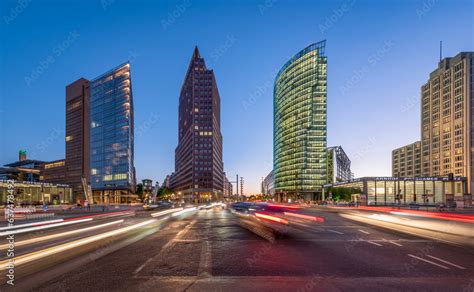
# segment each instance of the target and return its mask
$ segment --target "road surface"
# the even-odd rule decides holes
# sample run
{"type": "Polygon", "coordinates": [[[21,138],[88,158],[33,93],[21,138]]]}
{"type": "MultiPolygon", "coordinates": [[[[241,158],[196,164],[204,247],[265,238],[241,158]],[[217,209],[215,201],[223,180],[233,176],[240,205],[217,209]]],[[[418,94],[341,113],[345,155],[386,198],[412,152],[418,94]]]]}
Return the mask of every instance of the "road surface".
{"type": "MultiPolygon", "coordinates": [[[[17,235],[16,244],[27,241],[24,245],[16,247],[17,258],[24,256],[33,256],[72,242],[80,242],[91,237],[97,240],[19,265],[15,269],[15,290],[32,289],[36,291],[371,291],[474,291],[474,254],[471,248],[452,244],[386,229],[345,218],[338,213],[327,209],[306,209],[306,213],[324,218],[325,222],[306,229],[284,228],[273,243],[243,227],[238,218],[226,209],[216,207],[192,212],[171,218],[167,215],[152,218],[149,212],[138,212],[133,216],[119,216],[94,220],[44,231],[17,235]],[[93,237],[115,231],[119,234],[99,239],[93,237]],[[80,232],[54,237],[75,230],[85,230],[80,232]],[[128,228],[125,232],[118,233],[122,228],[128,228]],[[35,242],[34,238],[40,238],[41,242],[35,242]],[[96,229],[86,229],[98,225],[96,229]]],[[[4,285],[0,289],[5,291],[12,288],[4,285]]]]}

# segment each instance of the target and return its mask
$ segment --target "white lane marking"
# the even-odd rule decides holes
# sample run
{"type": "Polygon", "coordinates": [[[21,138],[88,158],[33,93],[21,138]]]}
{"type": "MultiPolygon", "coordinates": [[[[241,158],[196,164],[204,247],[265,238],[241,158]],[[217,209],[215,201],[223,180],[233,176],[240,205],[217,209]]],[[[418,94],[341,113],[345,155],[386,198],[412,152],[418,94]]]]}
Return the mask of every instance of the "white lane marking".
{"type": "Polygon", "coordinates": [[[368,243],[378,246],[383,246],[381,244],[371,241],[365,241],[368,243]]]}
{"type": "Polygon", "coordinates": [[[390,243],[400,247],[404,245],[398,243],[394,241],[389,241],[390,243]]]}
{"type": "Polygon", "coordinates": [[[134,275],[136,275],[152,261],[160,257],[166,252],[173,246],[174,246],[179,239],[180,241],[182,236],[183,237],[196,222],[196,220],[193,220],[180,231],[176,234],[176,236],[164,245],[158,254],[150,258],[146,261],[133,272],[134,275]]]}
{"type": "Polygon", "coordinates": [[[365,234],[369,234],[370,233],[364,230],[359,229],[357,230],[365,234]]]}
{"type": "Polygon", "coordinates": [[[416,259],[426,262],[444,269],[450,269],[450,268],[436,263],[420,257],[415,256],[411,254],[408,254],[408,256],[409,256],[416,259]]]}
{"type": "Polygon", "coordinates": [[[326,231],[332,232],[338,234],[343,234],[345,233],[334,230],[330,229],[329,229],[326,231]]]}
{"type": "Polygon", "coordinates": [[[430,255],[426,255],[429,257],[437,260],[444,263],[464,270],[465,268],[463,267],[450,262],[436,257],[430,255]]]}

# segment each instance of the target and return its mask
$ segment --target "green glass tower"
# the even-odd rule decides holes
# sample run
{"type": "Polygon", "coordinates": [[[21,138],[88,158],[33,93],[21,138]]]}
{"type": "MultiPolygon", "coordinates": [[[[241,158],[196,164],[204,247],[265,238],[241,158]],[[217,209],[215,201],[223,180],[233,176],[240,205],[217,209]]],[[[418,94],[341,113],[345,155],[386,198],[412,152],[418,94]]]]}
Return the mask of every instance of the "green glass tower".
{"type": "Polygon", "coordinates": [[[325,40],[311,45],[302,50],[290,59],[280,70],[275,80],[274,89],[274,176],[275,193],[278,200],[297,199],[314,200],[320,198],[322,187],[327,182],[327,105],[327,58],[325,54],[325,40]]]}

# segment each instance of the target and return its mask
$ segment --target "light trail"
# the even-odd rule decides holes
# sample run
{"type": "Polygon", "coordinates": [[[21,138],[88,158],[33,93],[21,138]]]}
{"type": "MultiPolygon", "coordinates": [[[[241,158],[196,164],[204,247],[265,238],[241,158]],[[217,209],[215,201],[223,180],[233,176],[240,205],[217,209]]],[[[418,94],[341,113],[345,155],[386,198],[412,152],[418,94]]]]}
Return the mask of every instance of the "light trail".
{"type": "Polygon", "coordinates": [[[154,213],[151,214],[152,217],[157,217],[168,214],[182,210],[184,209],[181,206],[180,208],[176,208],[163,211],[154,213]]]}
{"type": "Polygon", "coordinates": [[[85,218],[87,219],[82,219],[78,220],[56,223],[45,225],[35,226],[37,227],[23,228],[23,229],[0,232],[0,236],[4,236],[13,234],[17,234],[29,232],[42,230],[56,227],[63,226],[80,223],[91,221],[94,220],[91,218],[85,218]]]}
{"type": "MultiPolygon", "coordinates": [[[[64,232],[36,238],[33,238],[28,240],[24,240],[19,242],[15,242],[15,247],[26,245],[31,243],[35,243],[47,240],[75,234],[93,230],[120,223],[124,222],[123,218],[120,220],[111,222],[95,226],[64,232]]],[[[3,244],[5,245],[0,245],[0,249],[7,249],[9,245],[10,244],[3,244]]]]}
{"type": "Polygon", "coordinates": [[[320,217],[307,215],[295,213],[289,212],[284,212],[284,215],[290,216],[302,219],[304,219],[312,221],[320,222],[324,222],[324,218],[320,217]]]}
{"type": "Polygon", "coordinates": [[[197,208],[195,207],[190,207],[192,208],[187,208],[183,210],[173,213],[171,216],[176,217],[174,216],[178,216],[191,211],[197,210],[197,208]]]}
{"type": "Polygon", "coordinates": [[[268,215],[261,213],[257,213],[259,212],[255,213],[255,216],[259,218],[266,219],[270,221],[271,221],[283,224],[288,224],[288,221],[284,219],[274,216],[268,215]]]}
{"type": "MultiPolygon", "coordinates": [[[[103,239],[109,237],[121,234],[137,228],[145,226],[159,221],[155,219],[151,219],[144,222],[133,225],[93,236],[67,243],[35,252],[17,257],[15,257],[15,266],[17,266],[36,260],[49,256],[74,248],[103,239]]],[[[9,259],[4,261],[0,262],[0,270],[4,270],[8,269],[9,259]]]]}
{"type": "Polygon", "coordinates": [[[14,225],[6,227],[1,227],[0,230],[8,230],[15,229],[32,226],[44,225],[54,223],[61,222],[65,220],[63,219],[57,219],[53,220],[43,221],[28,223],[24,224],[14,225]]]}

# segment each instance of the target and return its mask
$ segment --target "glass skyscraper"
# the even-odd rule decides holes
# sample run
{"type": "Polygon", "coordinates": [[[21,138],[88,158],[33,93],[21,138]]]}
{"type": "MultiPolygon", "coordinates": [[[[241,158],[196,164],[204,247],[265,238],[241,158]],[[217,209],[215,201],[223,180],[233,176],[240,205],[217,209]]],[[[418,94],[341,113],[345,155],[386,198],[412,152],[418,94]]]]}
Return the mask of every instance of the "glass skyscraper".
{"type": "Polygon", "coordinates": [[[274,87],[274,180],[275,194],[279,200],[294,199],[299,198],[309,200],[318,199],[322,191],[322,186],[327,182],[327,149],[327,58],[325,54],[325,40],[308,46],[290,59],[281,69],[276,78],[274,87]]]}
{"type": "Polygon", "coordinates": [[[125,63],[111,70],[91,81],[90,86],[91,101],[90,118],[90,151],[91,183],[94,200],[99,203],[124,203],[132,201],[134,197],[135,186],[134,149],[134,121],[133,100],[130,71],[130,63],[125,63]]]}

